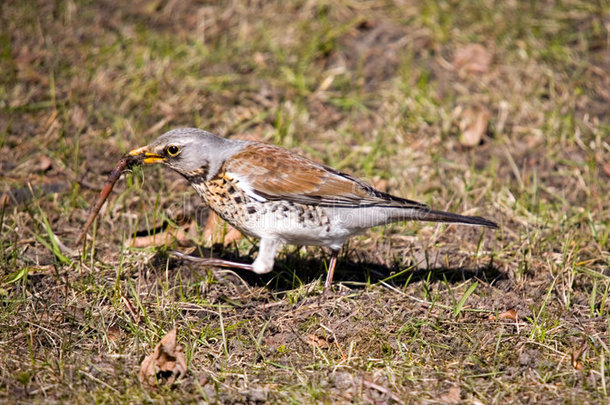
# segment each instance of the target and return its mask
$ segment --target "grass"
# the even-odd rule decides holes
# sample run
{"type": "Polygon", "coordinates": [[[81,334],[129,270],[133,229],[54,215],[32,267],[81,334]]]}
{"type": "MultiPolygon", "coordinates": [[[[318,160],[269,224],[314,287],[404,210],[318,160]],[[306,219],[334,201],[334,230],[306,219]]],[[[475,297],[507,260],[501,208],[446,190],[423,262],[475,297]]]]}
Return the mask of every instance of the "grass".
{"type": "Polygon", "coordinates": [[[0,399],[4,402],[148,403],[152,402],[373,403],[603,403],[608,401],[608,292],[610,288],[610,171],[608,67],[610,7],[604,2],[577,0],[529,2],[376,1],[218,2],[142,2],[121,6],[106,2],[29,0],[0,5],[0,191],[12,193],[0,210],[0,399]],[[215,247],[201,235],[208,215],[182,178],[161,168],[138,169],[120,181],[92,232],[94,238],[79,258],[68,255],[87,211],[109,171],[124,152],[178,126],[197,126],[228,137],[238,136],[275,143],[362,178],[391,193],[425,202],[436,208],[492,218],[501,224],[497,233],[466,227],[418,223],[378,227],[350,241],[341,254],[334,293],[320,297],[329,252],[316,248],[286,247],[272,272],[267,276],[215,271],[168,260],[166,250],[196,247],[247,262],[256,251],[256,241],[246,238],[215,247]],[[146,390],[136,381],[140,361],[173,326],[185,351],[190,373],[174,387],[146,390]],[[197,229],[187,240],[158,247],[131,248],[125,242],[136,233],[155,232],[164,221],[173,229],[195,220],[197,229]],[[464,111],[475,108],[489,112],[489,122],[479,145],[467,148],[459,142],[464,111]],[[471,44],[480,44],[491,59],[481,67],[459,68],[456,56],[471,44]],[[516,320],[499,316],[514,309],[516,320]]]}

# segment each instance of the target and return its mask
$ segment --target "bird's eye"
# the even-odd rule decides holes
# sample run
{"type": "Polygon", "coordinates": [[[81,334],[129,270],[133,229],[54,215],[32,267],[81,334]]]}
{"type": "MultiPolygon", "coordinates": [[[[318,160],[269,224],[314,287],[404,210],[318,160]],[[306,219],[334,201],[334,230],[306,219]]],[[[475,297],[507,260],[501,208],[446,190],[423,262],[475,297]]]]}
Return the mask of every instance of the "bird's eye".
{"type": "Polygon", "coordinates": [[[169,156],[173,157],[177,156],[180,152],[181,151],[179,147],[175,145],[169,145],[168,147],[167,145],[166,151],[169,156]]]}

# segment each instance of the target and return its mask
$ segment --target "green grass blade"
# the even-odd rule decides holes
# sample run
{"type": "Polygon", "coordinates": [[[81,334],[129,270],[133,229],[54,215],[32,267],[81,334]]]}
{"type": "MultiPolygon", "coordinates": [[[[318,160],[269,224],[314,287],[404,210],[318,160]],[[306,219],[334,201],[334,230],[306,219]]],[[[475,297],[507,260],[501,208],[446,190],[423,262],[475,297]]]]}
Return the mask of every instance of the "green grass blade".
{"type": "Polygon", "coordinates": [[[474,292],[478,285],[478,281],[475,281],[466,291],[460,299],[454,309],[454,317],[457,317],[462,310],[466,302],[472,293],[474,292]]]}

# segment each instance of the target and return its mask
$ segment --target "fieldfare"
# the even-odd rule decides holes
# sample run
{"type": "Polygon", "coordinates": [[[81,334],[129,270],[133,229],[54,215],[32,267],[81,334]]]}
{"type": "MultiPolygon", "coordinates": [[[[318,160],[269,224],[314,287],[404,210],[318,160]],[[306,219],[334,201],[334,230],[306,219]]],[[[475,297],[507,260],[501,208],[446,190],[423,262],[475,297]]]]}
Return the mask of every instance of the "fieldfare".
{"type": "Polygon", "coordinates": [[[410,220],[455,223],[497,228],[496,223],[478,216],[465,216],[431,209],[425,204],[395,196],[378,190],[358,179],[279,147],[259,142],[225,139],[200,129],[182,128],[169,131],[147,146],[132,150],[127,154],[146,164],[162,163],[182,175],[195,189],[213,211],[235,228],[246,234],[261,239],[258,254],[252,265],[217,259],[192,258],[178,253],[180,257],[201,261],[210,265],[245,269],[261,274],[272,271],[277,250],[284,244],[327,246],[332,251],[324,290],[330,288],[339,250],[349,238],[363,232],[368,228],[393,222],[410,220]]]}

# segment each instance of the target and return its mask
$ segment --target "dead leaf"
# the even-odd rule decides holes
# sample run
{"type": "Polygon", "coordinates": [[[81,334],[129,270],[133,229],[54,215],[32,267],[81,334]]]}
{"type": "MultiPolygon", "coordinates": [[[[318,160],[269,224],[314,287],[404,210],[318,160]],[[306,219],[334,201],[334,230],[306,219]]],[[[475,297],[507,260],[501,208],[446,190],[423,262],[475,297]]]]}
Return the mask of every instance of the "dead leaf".
{"type": "Polygon", "coordinates": [[[49,157],[45,155],[41,155],[37,166],[37,171],[40,172],[45,172],[49,170],[52,166],[52,161],[49,157]]]}
{"type": "Polygon", "coordinates": [[[321,337],[319,337],[313,334],[309,334],[306,339],[306,341],[309,345],[319,347],[317,348],[323,349],[327,349],[330,347],[330,343],[325,339],[321,337]]]}
{"type": "Polygon", "coordinates": [[[584,338],[580,346],[580,347],[574,349],[572,353],[572,356],[571,363],[574,369],[578,370],[582,370],[583,365],[580,359],[583,354],[588,348],[588,346],[586,338],[584,338]]]}
{"type": "Polygon", "coordinates": [[[211,209],[205,226],[203,231],[203,235],[206,240],[210,241],[214,239],[218,230],[218,226],[220,222],[220,219],[211,209]]]}
{"type": "Polygon", "coordinates": [[[261,67],[266,67],[265,56],[260,52],[255,52],[253,55],[253,59],[256,64],[261,67]]]}
{"type": "Polygon", "coordinates": [[[518,316],[517,312],[513,309],[510,309],[506,311],[499,314],[498,315],[497,317],[493,315],[490,315],[488,319],[492,321],[495,320],[505,320],[507,319],[516,321],[518,316]]]}
{"type": "Polygon", "coordinates": [[[144,236],[137,236],[128,240],[127,245],[131,247],[141,248],[146,247],[156,247],[163,246],[167,244],[171,244],[172,238],[171,234],[169,234],[167,230],[150,235],[144,236]]]}
{"type": "MultiPolygon", "coordinates": [[[[156,247],[168,245],[175,241],[182,245],[186,245],[190,240],[197,239],[197,227],[195,219],[176,227],[170,226],[163,230],[150,235],[138,236],[128,240],[128,245],[132,247],[156,247]]],[[[215,213],[211,212],[203,232],[203,237],[212,244],[221,243],[227,245],[242,237],[241,233],[230,225],[223,223],[215,213]]],[[[179,214],[175,219],[179,224],[181,221],[181,216],[179,214]]]]}
{"type": "Polygon", "coordinates": [[[485,107],[479,106],[475,107],[470,107],[463,111],[459,118],[458,126],[460,130],[460,143],[465,146],[470,147],[477,146],[480,142],[487,129],[490,113],[485,107]]]}
{"type": "Polygon", "coordinates": [[[117,341],[121,336],[121,329],[115,326],[111,326],[109,327],[108,327],[106,335],[111,341],[117,341]]]}
{"type": "Polygon", "coordinates": [[[165,382],[171,385],[178,379],[186,375],[187,369],[183,347],[176,344],[177,330],[174,328],[158,343],[153,352],[142,361],[138,377],[141,383],[148,388],[155,388],[157,384],[165,382]]]}
{"type": "Polygon", "coordinates": [[[220,243],[227,245],[241,238],[242,236],[238,230],[223,222],[220,219],[213,211],[211,211],[207,222],[202,234],[206,240],[213,244],[220,243]]]}
{"type": "Polygon", "coordinates": [[[85,127],[87,123],[87,119],[86,114],[82,108],[78,106],[75,106],[71,112],[70,118],[74,126],[80,130],[81,129],[85,127]]]}
{"type": "Polygon", "coordinates": [[[461,401],[461,391],[459,386],[452,386],[447,392],[439,397],[438,400],[439,403],[448,404],[459,404],[461,401]]]}
{"type": "Polygon", "coordinates": [[[610,176],[610,160],[603,165],[603,169],[604,173],[608,176],[610,176]]]}
{"type": "Polygon", "coordinates": [[[489,70],[489,66],[492,60],[492,54],[484,47],[480,44],[468,44],[456,50],[454,57],[453,64],[456,70],[467,74],[480,73],[484,73],[489,70]]]}
{"type": "Polygon", "coordinates": [[[509,310],[504,312],[498,315],[498,319],[504,319],[517,320],[517,314],[516,310],[512,309],[509,310]]]}
{"type": "Polygon", "coordinates": [[[224,245],[227,245],[233,242],[242,238],[242,236],[241,232],[234,228],[229,226],[229,229],[226,234],[224,240],[224,245]]]}
{"type": "Polygon", "coordinates": [[[58,116],[59,113],[58,110],[53,110],[53,111],[48,118],[44,125],[44,131],[46,132],[56,120],[58,116]]]}
{"type": "Polygon", "coordinates": [[[140,248],[145,247],[157,247],[171,244],[174,240],[183,245],[187,243],[188,241],[197,237],[196,232],[196,224],[194,220],[177,227],[169,226],[164,230],[150,235],[142,236],[137,236],[128,240],[128,245],[132,247],[136,247],[140,248]]]}
{"type": "Polygon", "coordinates": [[[5,193],[4,193],[0,195],[0,208],[7,206],[10,202],[11,199],[10,198],[9,194],[5,193]]]}

